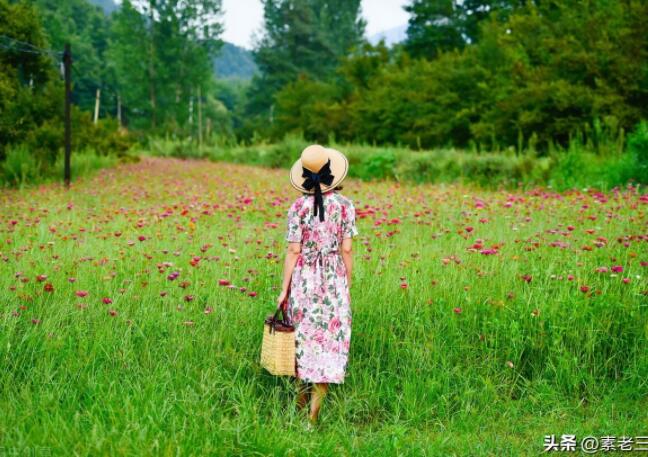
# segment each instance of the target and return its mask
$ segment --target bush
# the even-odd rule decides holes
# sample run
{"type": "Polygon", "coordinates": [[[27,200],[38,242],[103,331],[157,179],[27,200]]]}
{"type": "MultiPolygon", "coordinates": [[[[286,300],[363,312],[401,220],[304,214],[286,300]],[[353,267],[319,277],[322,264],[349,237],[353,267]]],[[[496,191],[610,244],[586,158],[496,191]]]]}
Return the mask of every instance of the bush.
{"type": "Polygon", "coordinates": [[[384,178],[394,179],[395,175],[394,170],[397,160],[396,156],[392,150],[379,150],[371,154],[366,155],[360,164],[358,175],[362,179],[367,180],[386,179],[384,178]]]}
{"type": "Polygon", "coordinates": [[[1,163],[2,167],[2,179],[4,183],[11,186],[20,187],[24,186],[28,182],[36,181],[40,176],[40,165],[35,155],[31,153],[26,144],[21,144],[9,148],[6,152],[6,159],[1,163]]]}
{"type": "MultiPolygon", "coordinates": [[[[71,175],[73,179],[90,175],[94,171],[101,169],[115,166],[119,160],[115,155],[99,155],[94,149],[88,148],[71,155],[70,165],[71,175]]],[[[64,155],[60,154],[57,158],[54,168],[54,173],[49,177],[55,179],[62,177],[64,172],[64,155]]]]}
{"type": "MultiPolygon", "coordinates": [[[[349,176],[365,180],[388,179],[418,183],[447,183],[457,181],[472,182],[484,187],[514,187],[520,185],[532,186],[549,184],[559,190],[589,187],[607,189],[639,179],[637,175],[638,165],[642,159],[646,164],[646,139],[648,135],[648,128],[643,124],[630,137],[632,153],[614,154],[595,154],[583,144],[581,138],[573,138],[567,149],[554,149],[550,155],[539,158],[532,149],[518,156],[507,153],[478,153],[449,149],[439,149],[423,151],[414,151],[406,148],[386,147],[352,144],[332,144],[331,146],[344,152],[349,161],[349,176]]],[[[155,155],[182,157],[204,157],[214,160],[270,167],[289,168],[308,144],[300,135],[286,136],[280,143],[270,144],[263,142],[251,145],[231,145],[225,144],[206,148],[201,152],[187,143],[171,140],[155,140],[151,142],[151,153],[155,155]]]]}
{"type": "Polygon", "coordinates": [[[632,177],[644,184],[648,184],[648,122],[642,120],[635,128],[628,137],[628,142],[627,151],[632,157],[635,167],[632,177]]]}

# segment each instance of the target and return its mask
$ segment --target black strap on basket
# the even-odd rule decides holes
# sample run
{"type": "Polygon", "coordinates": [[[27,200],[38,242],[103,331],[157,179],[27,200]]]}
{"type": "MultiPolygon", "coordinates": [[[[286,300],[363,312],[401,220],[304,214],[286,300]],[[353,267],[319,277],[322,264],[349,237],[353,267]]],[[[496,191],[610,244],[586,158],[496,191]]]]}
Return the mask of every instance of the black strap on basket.
{"type": "Polygon", "coordinates": [[[274,314],[267,317],[265,321],[266,324],[269,324],[269,329],[271,334],[273,330],[275,331],[286,332],[290,332],[294,331],[294,327],[291,322],[287,312],[288,299],[290,290],[289,286],[288,292],[284,300],[277,308],[274,314]],[[283,318],[279,319],[279,314],[283,314],[283,318]]]}

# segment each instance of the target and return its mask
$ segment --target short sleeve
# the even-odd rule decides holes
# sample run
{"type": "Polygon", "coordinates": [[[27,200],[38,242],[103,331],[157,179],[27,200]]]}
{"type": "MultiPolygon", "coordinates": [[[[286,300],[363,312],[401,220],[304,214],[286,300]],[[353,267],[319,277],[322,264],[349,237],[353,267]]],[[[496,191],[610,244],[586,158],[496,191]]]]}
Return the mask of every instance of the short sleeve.
{"type": "Polygon", "coordinates": [[[342,226],[343,238],[351,238],[359,234],[356,226],[355,217],[355,209],[353,203],[349,201],[349,202],[345,207],[344,217],[342,219],[342,226]]]}
{"type": "Polygon", "coordinates": [[[301,222],[299,214],[299,206],[300,199],[297,199],[291,206],[288,211],[287,230],[285,239],[289,242],[302,242],[302,233],[301,222]]]}

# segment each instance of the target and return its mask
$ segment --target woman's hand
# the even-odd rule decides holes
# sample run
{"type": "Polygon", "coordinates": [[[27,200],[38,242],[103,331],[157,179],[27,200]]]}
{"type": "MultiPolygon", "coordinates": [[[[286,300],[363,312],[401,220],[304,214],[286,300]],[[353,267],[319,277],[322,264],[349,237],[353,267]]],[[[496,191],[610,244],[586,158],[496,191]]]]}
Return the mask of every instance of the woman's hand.
{"type": "Polygon", "coordinates": [[[278,308],[281,307],[284,301],[287,297],[288,293],[287,289],[283,289],[277,299],[277,306],[278,308]]]}

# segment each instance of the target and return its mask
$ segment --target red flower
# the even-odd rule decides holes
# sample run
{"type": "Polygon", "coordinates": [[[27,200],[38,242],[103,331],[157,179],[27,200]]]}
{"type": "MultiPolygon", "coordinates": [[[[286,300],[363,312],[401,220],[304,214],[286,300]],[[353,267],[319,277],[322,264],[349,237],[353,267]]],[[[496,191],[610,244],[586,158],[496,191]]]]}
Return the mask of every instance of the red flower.
{"type": "Polygon", "coordinates": [[[113,317],[118,315],[118,312],[116,310],[112,309],[111,308],[108,312],[110,316],[114,316],[113,317]]]}
{"type": "Polygon", "coordinates": [[[36,277],[37,281],[42,282],[46,280],[47,278],[47,276],[45,275],[39,275],[36,277]]]}
{"type": "Polygon", "coordinates": [[[583,286],[580,286],[580,291],[584,293],[588,292],[590,290],[589,286],[585,285],[581,285],[583,286]]]}
{"type": "Polygon", "coordinates": [[[532,276],[527,274],[521,276],[521,279],[528,283],[530,283],[532,280],[532,276]]]}
{"type": "Polygon", "coordinates": [[[102,300],[103,303],[106,304],[112,304],[113,302],[111,298],[107,297],[103,297],[102,300]]]}
{"type": "Polygon", "coordinates": [[[623,272],[623,266],[619,265],[618,265],[610,267],[612,272],[618,273],[623,272]]]}
{"type": "Polygon", "coordinates": [[[79,297],[86,297],[88,295],[88,291],[83,290],[79,290],[75,292],[75,295],[79,297]]]}
{"type": "Polygon", "coordinates": [[[460,307],[456,307],[453,309],[454,313],[459,314],[462,312],[462,308],[460,307]]]}
{"type": "Polygon", "coordinates": [[[226,286],[230,284],[230,281],[226,279],[219,279],[218,282],[218,284],[222,286],[226,286]]]}

